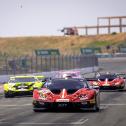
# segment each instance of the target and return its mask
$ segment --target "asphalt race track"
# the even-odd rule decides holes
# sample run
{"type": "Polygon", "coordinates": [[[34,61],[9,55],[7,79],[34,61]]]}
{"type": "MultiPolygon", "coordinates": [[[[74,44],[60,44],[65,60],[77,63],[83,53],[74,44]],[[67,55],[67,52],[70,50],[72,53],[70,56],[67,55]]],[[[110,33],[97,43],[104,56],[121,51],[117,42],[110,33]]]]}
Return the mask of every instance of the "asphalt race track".
{"type": "MultiPolygon", "coordinates": [[[[36,113],[32,111],[32,97],[22,97],[8,98],[4,98],[2,95],[0,98],[0,126],[40,126],[38,125],[45,126],[126,126],[126,92],[125,90],[123,91],[102,91],[100,95],[101,95],[101,103],[100,112],[86,111],[61,110],[53,111],[45,111],[36,113]]],[[[99,62],[100,67],[104,68],[105,71],[115,71],[117,72],[126,71],[126,59],[122,59],[114,60],[106,59],[104,60],[100,60],[100,64],[99,62]]]]}

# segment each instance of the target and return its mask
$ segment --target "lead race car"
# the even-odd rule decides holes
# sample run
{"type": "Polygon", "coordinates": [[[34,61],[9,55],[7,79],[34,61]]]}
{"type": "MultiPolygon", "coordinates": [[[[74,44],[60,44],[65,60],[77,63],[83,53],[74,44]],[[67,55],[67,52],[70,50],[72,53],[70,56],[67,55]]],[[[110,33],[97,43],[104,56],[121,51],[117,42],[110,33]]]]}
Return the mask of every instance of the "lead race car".
{"type": "Polygon", "coordinates": [[[39,88],[41,88],[43,85],[43,83],[39,81],[36,77],[31,75],[32,76],[26,75],[28,76],[16,76],[10,77],[9,81],[7,82],[9,83],[5,83],[4,86],[4,94],[6,98],[9,97],[13,97],[17,95],[28,94],[32,94],[34,89],[39,88]]]}
{"type": "Polygon", "coordinates": [[[113,89],[124,89],[125,85],[125,79],[117,74],[113,73],[105,72],[107,73],[98,73],[96,76],[96,78],[90,78],[86,79],[90,82],[91,85],[97,85],[102,89],[108,89],[106,88],[113,89]]]}
{"type": "Polygon", "coordinates": [[[36,113],[37,112],[44,109],[45,108],[50,109],[52,108],[57,109],[58,107],[61,108],[76,108],[83,109],[87,108],[88,109],[92,109],[96,111],[99,111],[100,107],[100,99],[99,90],[94,89],[90,86],[89,86],[87,81],[82,79],[68,79],[60,78],[56,79],[57,78],[53,79],[49,82],[46,82],[46,83],[42,89],[35,89],[33,93],[33,109],[36,113]]]}

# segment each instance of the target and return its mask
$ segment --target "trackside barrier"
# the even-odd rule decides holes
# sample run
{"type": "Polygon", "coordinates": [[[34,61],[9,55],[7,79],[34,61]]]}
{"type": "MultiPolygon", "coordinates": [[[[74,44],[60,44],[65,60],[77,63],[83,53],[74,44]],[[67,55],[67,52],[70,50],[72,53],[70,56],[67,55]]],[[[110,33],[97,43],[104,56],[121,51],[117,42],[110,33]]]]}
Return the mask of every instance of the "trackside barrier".
{"type": "MultiPolygon", "coordinates": [[[[44,75],[48,77],[55,77],[55,75],[60,71],[53,71],[49,72],[44,72],[29,74],[16,74],[19,75],[44,75]]],[[[89,73],[97,71],[99,68],[96,66],[92,67],[90,67],[79,69],[70,69],[73,70],[77,70],[81,72],[82,74],[87,73],[89,73]]],[[[1,75],[0,78],[0,84],[4,84],[3,83],[8,81],[10,79],[8,78],[15,75],[1,75]]]]}
{"type": "Polygon", "coordinates": [[[28,57],[30,56],[13,58],[9,57],[5,58],[0,58],[0,75],[9,75],[14,74],[12,75],[21,74],[35,73],[46,72],[56,71],[65,70],[78,69],[90,67],[94,66],[98,66],[98,60],[96,56],[94,55],[73,55],[61,55],[57,56],[38,56],[28,57]]]}
{"type": "MultiPolygon", "coordinates": [[[[92,55],[87,56],[85,55],[80,55],[74,56],[70,55],[65,56],[61,55],[62,56],[43,56],[29,57],[11,58],[7,58],[1,59],[0,57],[0,84],[4,84],[3,83],[8,81],[9,77],[15,75],[30,75],[28,74],[34,75],[32,74],[37,75],[37,74],[41,75],[41,74],[46,76],[49,77],[55,77],[56,73],[63,70],[79,70],[82,74],[96,71],[98,68],[98,59],[96,56],[92,55]]],[[[1,93],[1,88],[0,91],[1,93]]]]}
{"type": "MultiPolygon", "coordinates": [[[[82,74],[85,74],[85,73],[91,73],[92,72],[98,71],[100,69],[97,66],[94,66],[94,67],[87,67],[87,68],[82,68],[82,69],[72,69],[72,70],[77,70],[77,71],[80,71],[82,74]]],[[[3,94],[3,83],[8,81],[9,79],[9,77],[14,75],[2,75],[0,76],[0,94],[3,94]]],[[[44,75],[48,77],[55,77],[55,76],[59,71],[52,71],[52,72],[41,72],[41,73],[33,73],[33,75],[44,75]]],[[[29,75],[29,74],[25,74],[25,75],[29,75]]],[[[24,74],[23,75],[24,75],[24,74]]]]}
{"type": "Polygon", "coordinates": [[[108,53],[96,53],[98,54],[94,54],[99,58],[115,58],[122,57],[126,57],[126,53],[116,53],[112,54],[108,53]]]}

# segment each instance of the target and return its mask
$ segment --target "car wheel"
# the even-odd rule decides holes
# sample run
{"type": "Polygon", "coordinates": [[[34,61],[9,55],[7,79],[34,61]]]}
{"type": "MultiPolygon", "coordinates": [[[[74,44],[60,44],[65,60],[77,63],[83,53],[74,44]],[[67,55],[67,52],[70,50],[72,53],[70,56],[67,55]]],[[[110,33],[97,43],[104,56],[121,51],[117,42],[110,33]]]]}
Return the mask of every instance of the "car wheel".
{"type": "Polygon", "coordinates": [[[38,109],[33,108],[33,111],[36,112],[40,112],[40,110],[38,109]]]}
{"type": "Polygon", "coordinates": [[[121,91],[125,88],[125,84],[121,85],[118,89],[120,91],[121,91]]]}
{"type": "Polygon", "coordinates": [[[97,112],[100,110],[100,98],[99,93],[95,98],[95,104],[93,108],[94,111],[97,112]]]}
{"type": "Polygon", "coordinates": [[[10,92],[5,92],[4,94],[5,98],[10,98],[15,96],[9,93],[10,92]]]}

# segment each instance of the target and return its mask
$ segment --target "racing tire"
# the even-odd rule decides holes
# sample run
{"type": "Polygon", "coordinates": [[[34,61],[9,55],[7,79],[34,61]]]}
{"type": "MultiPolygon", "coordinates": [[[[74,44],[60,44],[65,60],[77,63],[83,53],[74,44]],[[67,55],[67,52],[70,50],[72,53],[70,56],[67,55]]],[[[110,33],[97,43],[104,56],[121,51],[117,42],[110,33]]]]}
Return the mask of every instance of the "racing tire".
{"type": "Polygon", "coordinates": [[[33,109],[34,112],[39,112],[41,111],[37,109],[33,109]]]}
{"type": "Polygon", "coordinates": [[[95,103],[93,109],[94,112],[99,112],[100,110],[100,97],[98,93],[97,96],[95,98],[95,103]]]}
{"type": "Polygon", "coordinates": [[[124,84],[118,88],[119,91],[123,91],[125,87],[125,84],[124,84]]]}
{"type": "Polygon", "coordinates": [[[5,92],[4,95],[5,98],[11,98],[15,96],[9,93],[10,92],[5,92]]]}
{"type": "Polygon", "coordinates": [[[42,112],[46,110],[41,108],[40,109],[36,107],[36,109],[34,106],[33,111],[36,112],[42,112]]]}

